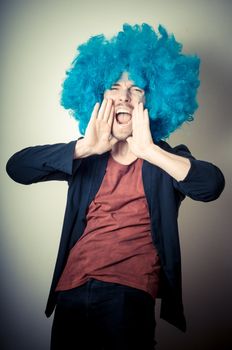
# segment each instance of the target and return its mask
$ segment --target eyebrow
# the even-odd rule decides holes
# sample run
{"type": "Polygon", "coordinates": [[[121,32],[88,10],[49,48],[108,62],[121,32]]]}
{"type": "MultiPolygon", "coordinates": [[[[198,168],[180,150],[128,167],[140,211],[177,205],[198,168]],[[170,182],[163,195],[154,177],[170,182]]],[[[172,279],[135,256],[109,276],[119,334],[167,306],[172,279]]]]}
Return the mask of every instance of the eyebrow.
{"type": "MultiPolygon", "coordinates": [[[[131,87],[136,87],[140,89],[140,90],[144,90],[140,88],[136,85],[131,85],[131,87]]],[[[120,84],[116,83],[114,84],[111,85],[113,86],[120,86],[120,84]]]]}

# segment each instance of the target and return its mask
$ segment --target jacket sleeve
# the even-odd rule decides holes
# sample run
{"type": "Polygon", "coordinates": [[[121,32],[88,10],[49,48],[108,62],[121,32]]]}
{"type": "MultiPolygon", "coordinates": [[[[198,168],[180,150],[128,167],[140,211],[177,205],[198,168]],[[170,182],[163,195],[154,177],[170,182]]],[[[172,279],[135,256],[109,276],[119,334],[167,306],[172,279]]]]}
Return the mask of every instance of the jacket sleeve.
{"type": "Polygon", "coordinates": [[[195,159],[190,152],[188,148],[184,145],[179,145],[173,149],[174,153],[187,158],[190,160],[191,166],[188,173],[184,179],[180,181],[173,179],[173,183],[175,188],[183,194],[195,200],[206,202],[215,200],[219,197],[223,190],[225,186],[225,179],[223,174],[219,168],[215,165],[209,162],[195,159]]]}
{"type": "Polygon", "coordinates": [[[28,185],[29,184],[45,181],[56,180],[64,180],[68,181],[72,174],[74,167],[77,168],[81,160],[74,160],[73,158],[76,142],[76,140],[69,143],[61,143],[50,145],[41,145],[25,148],[11,156],[6,165],[6,170],[9,176],[15,181],[19,183],[28,185]]]}

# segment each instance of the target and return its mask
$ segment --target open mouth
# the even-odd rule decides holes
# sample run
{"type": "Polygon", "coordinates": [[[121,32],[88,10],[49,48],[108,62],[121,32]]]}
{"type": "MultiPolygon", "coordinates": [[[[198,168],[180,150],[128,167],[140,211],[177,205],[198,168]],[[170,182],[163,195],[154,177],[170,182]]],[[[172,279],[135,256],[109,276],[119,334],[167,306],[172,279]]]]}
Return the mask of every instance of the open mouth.
{"type": "Polygon", "coordinates": [[[120,110],[116,112],[116,119],[118,124],[122,125],[126,125],[130,123],[132,116],[129,112],[120,110]]]}

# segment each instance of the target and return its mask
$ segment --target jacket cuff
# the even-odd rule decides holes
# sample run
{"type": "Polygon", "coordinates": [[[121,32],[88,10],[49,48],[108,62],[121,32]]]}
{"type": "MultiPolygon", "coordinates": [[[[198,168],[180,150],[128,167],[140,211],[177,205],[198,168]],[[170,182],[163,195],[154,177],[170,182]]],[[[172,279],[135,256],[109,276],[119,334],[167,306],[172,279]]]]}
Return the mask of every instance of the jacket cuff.
{"type": "Polygon", "coordinates": [[[188,173],[184,179],[180,181],[176,181],[176,187],[183,193],[193,199],[204,201],[209,201],[217,199],[220,195],[223,190],[225,185],[225,181],[224,176],[220,169],[215,165],[211,163],[204,161],[194,159],[190,159],[191,166],[188,173]]]}

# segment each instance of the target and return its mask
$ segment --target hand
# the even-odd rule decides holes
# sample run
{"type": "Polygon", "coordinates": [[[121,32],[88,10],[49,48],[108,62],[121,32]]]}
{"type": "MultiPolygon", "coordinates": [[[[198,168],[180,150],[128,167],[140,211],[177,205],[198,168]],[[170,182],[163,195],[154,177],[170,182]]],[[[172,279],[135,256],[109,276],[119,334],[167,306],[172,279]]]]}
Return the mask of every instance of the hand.
{"type": "Polygon", "coordinates": [[[104,98],[102,104],[96,103],[92,112],[90,120],[86,130],[85,136],[83,140],[87,149],[89,149],[91,154],[101,154],[106,152],[112,149],[113,145],[117,143],[118,140],[111,135],[111,132],[114,115],[114,109],[113,100],[104,98]]]}
{"type": "Polygon", "coordinates": [[[127,140],[130,149],[133,154],[139,158],[145,159],[147,154],[152,146],[154,145],[151,134],[150,130],[148,110],[147,109],[143,110],[143,104],[142,102],[136,105],[135,105],[134,109],[132,113],[132,136],[128,137],[127,140]]]}

